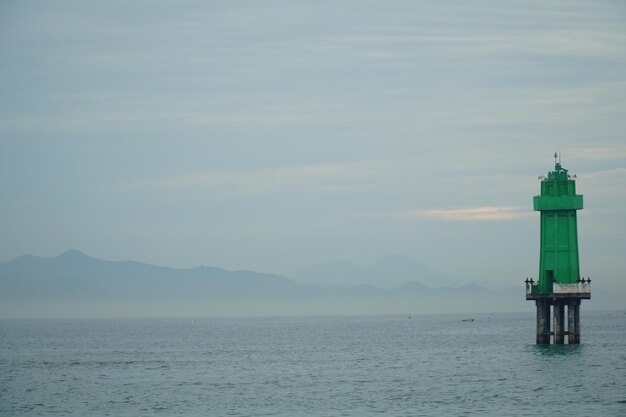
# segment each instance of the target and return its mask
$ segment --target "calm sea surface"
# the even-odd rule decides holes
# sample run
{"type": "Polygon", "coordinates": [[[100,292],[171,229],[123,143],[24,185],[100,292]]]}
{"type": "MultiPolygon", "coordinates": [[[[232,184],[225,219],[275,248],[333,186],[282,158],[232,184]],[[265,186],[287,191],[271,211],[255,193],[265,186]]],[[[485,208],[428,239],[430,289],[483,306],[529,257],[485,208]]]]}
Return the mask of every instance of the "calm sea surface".
{"type": "Polygon", "coordinates": [[[519,314],[412,316],[273,318],[153,319],[0,321],[0,416],[337,416],[528,416],[547,415],[580,416],[626,416],[626,312],[589,312],[582,309],[582,345],[539,347],[534,345],[534,313],[519,314]]]}

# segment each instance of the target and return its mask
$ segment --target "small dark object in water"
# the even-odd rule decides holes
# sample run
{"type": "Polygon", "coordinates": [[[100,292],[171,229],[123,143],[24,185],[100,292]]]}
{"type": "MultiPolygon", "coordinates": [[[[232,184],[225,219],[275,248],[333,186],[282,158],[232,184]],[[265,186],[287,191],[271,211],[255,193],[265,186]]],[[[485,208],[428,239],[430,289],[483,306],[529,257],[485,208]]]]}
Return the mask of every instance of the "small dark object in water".
{"type": "Polygon", "coordinates": [[[472,322],[476,319],[470,318],[472,319],[462,319],[462,322],[472,322]]]}

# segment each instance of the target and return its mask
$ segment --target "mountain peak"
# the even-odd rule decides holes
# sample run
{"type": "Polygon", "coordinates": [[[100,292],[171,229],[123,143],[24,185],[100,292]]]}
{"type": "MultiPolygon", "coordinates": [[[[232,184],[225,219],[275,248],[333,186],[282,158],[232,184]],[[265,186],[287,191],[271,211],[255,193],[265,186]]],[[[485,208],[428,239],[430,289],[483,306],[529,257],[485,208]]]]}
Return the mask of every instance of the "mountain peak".
{"type": "Polygon", "coordinates": [[[89,256],[82,252],[78,250],[74,249],[70,249],[57,256],[57,259],[79,259],[90,258],[89,256]]]}

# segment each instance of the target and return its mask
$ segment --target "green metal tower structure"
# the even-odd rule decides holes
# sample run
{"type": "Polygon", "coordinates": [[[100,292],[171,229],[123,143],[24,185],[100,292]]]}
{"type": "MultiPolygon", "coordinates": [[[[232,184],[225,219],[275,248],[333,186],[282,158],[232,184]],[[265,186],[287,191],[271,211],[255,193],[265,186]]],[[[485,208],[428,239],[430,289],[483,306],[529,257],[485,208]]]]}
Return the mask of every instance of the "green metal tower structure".
{"type": "Polygon", "coordinates": [[[550,336],[553,335],[554,344],[563,344],[567,335],[569,344],[580,344],[579,310],[581,299],[590,299],[590,279],[585,280],[580,277],[576,211],[583,208],[583,196],[576,194],[575,180],[576,176],[572,176],[562,166],[555,153],[555,170],[548,173],[547,177],[541,176],[541,194],[534,197],[534,210],[540,212],[540,264],[538,281],[526,279],[526,300],[535,300],[537,308],[537,344],[550,344],[550,336]],[[551,306],[554,314],[554,322],[552,332],[550,328],[551,306]],[[568,329],[565,331],[565,305],[568,312],[568,329]]]}

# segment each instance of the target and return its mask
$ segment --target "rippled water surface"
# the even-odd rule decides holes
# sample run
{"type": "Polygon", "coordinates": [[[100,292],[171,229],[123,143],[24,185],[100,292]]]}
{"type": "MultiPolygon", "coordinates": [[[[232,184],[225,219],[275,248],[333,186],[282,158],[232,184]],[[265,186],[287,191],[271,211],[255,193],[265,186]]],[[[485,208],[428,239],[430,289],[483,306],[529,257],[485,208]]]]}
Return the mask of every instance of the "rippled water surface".
{"type": "Polygon", "coordinates": [[[539,415],[626,416],[626,314],[622,312],[582,312],[582,345],[540,347],[534,346],[534,317],[531,313],[460,316],[263,318],[0,321],[0,416],[7,416],[314,416],[444,416],[453,415],[534,416],[539,415]]]}

